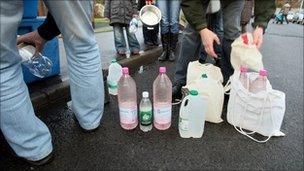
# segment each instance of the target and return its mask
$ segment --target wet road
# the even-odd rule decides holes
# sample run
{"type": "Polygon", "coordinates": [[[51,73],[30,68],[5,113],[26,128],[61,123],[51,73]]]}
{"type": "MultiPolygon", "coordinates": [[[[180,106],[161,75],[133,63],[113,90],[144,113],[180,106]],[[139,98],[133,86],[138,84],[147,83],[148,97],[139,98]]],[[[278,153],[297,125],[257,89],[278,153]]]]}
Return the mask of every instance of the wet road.
{"type": "MultiPolygon", "coordinates": [[[[157,131],[154,127],[151,132],[145,133],[141,132],[139,127],[132,131],[125,131],[120,128],[116,99],[112,98],[110,104],[106,105],[101,125],[97,131],[92,133],[82,133],[72,112],[64,106],[57,106],[38,115],[49,127],[53,136],[55,151],[55,158],[53,162],[45,166],[37,167],[31,167],[11,155],[10,149],[3,137],[0,137],[0,170],[14,169],[71,170],[130,169],[170,169],[174,170],[181,169],[212,169],[223,170],[232,169],[291,170],[303,170],[303,37],[303,26],[291,24],[287,25],[276,25],[270,24],[268,32],[265,36],[262,51],[265,66],[269,71],[269,78],[274,88],[286,92],[286,111],[281,130],[285,133],[286,137],[272,138],[266,143],[259,144],[247,138],[235,131],[233,127],[226,122],[218,124],[206,123],[204,135],[201,139],[183,139],[179,137],[177,125],[179,107],[173,106],[173,114],[172,127],[166,131],[157,131]]],[[[151,93],[153,80],[157,77],[158,66],[167,66],[170,78],[173,78],[174,70],[174,63],[167,62],[163,63],[156,62],[145,67],[142,74],[137,73],[133,75],[137,83],[138,97],[142,91],[147,90],[151,93]]]]}

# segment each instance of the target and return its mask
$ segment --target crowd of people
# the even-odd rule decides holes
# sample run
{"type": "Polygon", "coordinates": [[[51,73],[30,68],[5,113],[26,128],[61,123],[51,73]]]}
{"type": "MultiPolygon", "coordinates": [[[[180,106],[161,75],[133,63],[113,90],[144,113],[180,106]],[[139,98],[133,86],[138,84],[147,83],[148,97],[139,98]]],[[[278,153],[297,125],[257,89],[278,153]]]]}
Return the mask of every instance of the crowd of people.
{"type": "MultiPolygon", "coordinates": [[[[160,25],[161,40],[163,52],[158,59],[162,61],[168,60],[173,61],[177,59],[172,96],[176,99],[181,98],[181,87],[185,85],[186,79],[187,66],[190,61],[198,59],[202,62],[206,61],[207,55],[214,58],[221,70],[226,82],[233,71],[230,61],[231,44],[241,33],[241,16],[246,0],[200,0],[196,1],[190,0],[171,0],[141,1],[137,4],[135,0],[105,0],[105,16],[110,19],[110,25],[113,25],[116,51],[119,56],[125,56],[127,49],[122,28],[126,28],[129,47],[132,55],[138,55],[140,48],[135,34],[128,31],[129,21],[138,15],[138,9],[147,4],[156,4],[162,13],[162,19],[160,25]],[[184,14],[185,28],[179,38],[179,28],[180,8],[184,14]],[[181,48],[176,52],[176,45],[179,40],[181,48]]],[[[72,108],[81,128],[87,132],[96,130],[99,126],[103,113],[104,95],[103,80],[99,47],[95,39],[94,31],[91,23],[93,2],[89,1],[44,1],[49,11],[46,20],[37,30],[19,37],[18,43],[25,42],[35,44],[37,49],[42,49],[45,42],[60,34],[62,35],[67,57],[70,82],[70,87],[72,102],[72,108]]],[[[0,122],[1,130],[9,144],[17,155],[32,164],[39,165],[46,163],[52,158],[53,148],[51,135],[47,126],[35,116],[27,87],[23,79],[21,68],[21,59],[17,50],[17,38],[16,34],[19,23],[22,17],[23,1],[5,1],[0,3],[1,29],[1,63],[0,67],[1,79],[1,105],[0,122]]],[[[254,29],[253,33],[255,45],[260,48],[262,44],[264,34],[268,22],[275,10],[275,0],[254,0],[254,12],[255,18],[252,25],[254,29]]],[[[159,25],[150,30],[144,26],[143,31],[145,44],[149,46],[158,46],[159,25]]]]}

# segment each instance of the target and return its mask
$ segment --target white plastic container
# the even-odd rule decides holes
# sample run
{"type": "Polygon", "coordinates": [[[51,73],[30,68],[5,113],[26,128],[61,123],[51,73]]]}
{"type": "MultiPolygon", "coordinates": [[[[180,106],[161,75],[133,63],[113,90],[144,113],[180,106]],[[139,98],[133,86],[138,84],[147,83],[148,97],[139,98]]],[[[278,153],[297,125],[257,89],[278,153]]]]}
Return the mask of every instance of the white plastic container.
{"type": "Polygon", "coordinates": [[[123,67],[122,70],[123,74],[119,81],[118,86],[118,102],[119,108],[120,124],[122,128],[127,130],[131,130],[137,127],[138,123],[137,103],[136,84],[135,82],[129,74],[129,71],[127,67],[123,67]]]}
{"type": "Polygon", "coordinates": [[[145,90],[142,94],[142,99],[140,103],[139,113],[140,123],[140,128],[143,132],[147,132],[151,130],[152,130],[152,120],[153,116],[152,109],[152,104],[149,98],[149,93],[146,91],[145,90]]]}
{"type": "Polygon", "coordinates": [[[119,65],[115,59],[113,60],[112,60],[110,65],[109,68],[109,73],[107,78],[107,82],[109,94],[113,95],[117,95],[118,87],[118,82],[120,78],[122,75],[122,68],[120,64],[119,65]]]}
{"type": "Polygon", "coordinates": [[[154,121],[154,127],[159,130],[164,130],[168,129],[171,125],[172,109],[172,84],[169,78],[166,74],[166,68],[164,67],[160,67],[159,70],[159,74],[157,78],[155,80],[153,84],[153,101],[154,121]]]}
{"type": "Polygon", "coordinates": [[[182,138],[192,138],[190,137],[197,138],[201,138],[203,134],[204,130],[205,119],[206,105],[206,101],[205,101],[199,96],[197,91],[195,90],[191,90],[189,95],[184,98],[180,108],[179,119],[179,133],[182,138]]]}

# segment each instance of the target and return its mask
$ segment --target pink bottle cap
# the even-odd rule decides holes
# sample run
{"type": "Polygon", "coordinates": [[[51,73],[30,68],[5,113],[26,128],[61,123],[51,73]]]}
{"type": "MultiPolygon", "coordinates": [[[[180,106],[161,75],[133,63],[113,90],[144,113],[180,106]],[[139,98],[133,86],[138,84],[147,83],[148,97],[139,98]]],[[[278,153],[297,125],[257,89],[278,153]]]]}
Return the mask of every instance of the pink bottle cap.
{"type": "Polygon", "coordinates": [[[130,74],[129,73],[129,71],[128,67],[123,67],[122,69],[122,73],[126,75],[130,74]]]}
{"type": "Polygon", "coordinates": [[[242,73],[247,72],[248,72],[248,68],[249,67],[245,66],[242,65],[240,69],[240,70],[242,73]]]}
{"type": "Polygon", "coordinates": [[[267,76],[268,74],[267,70],[263,69],[262,68],[259,72],[259,75],[263,76],[267,76]]]}
{"type": "Polygon", "coordinates": [[[159,73],[164,74],[166,73],[166,67],[160,67],[159,69],[159,73]]]}

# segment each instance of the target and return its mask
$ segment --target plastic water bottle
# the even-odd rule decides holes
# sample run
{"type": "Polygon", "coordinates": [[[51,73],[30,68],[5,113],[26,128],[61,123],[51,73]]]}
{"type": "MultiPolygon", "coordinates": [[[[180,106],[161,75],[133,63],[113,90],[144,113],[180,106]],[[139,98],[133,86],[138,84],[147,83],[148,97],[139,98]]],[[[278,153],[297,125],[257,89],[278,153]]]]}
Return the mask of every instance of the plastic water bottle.
{"type": "Polygon", "coordinates": [[[122,75],[118,83],[118,102],[119,108],[120,124],[123,129],[130,130],[135,128],[138,124],[137,107],[137,103],[136,86],[135,81],[130,77],[128,68],[124,67],[123,69],[122,67],[122,75]]]}
{"type": "Polygon", "coordinates": [[[248,79],[247,78],[248,67],[244,66],[241,66],[240,71],[240,78],[239,79],[244,88],[246,89],[250,88],[246,85],[248,85],[247,82],[248,79]]]}
{"type": "Polygon", "coordinates": [[[142,94],[142,99],[140,103],[140,113],[139,111],[140,119],[140,129],[145,132],[152,130],[152,106],[151,102],[149,98],[149,93],[146,91],[145,90],[142,94]]]}
{"type": "Polygon", "coordinates": [[[22,64],[27,67],[32,74],[40,78],[44,78],[45,77],[51,73],[53,64],[51,60],[45,56],[44,56],[40,53],[36,53],[36,49],[34,46],[25,44],[21,44],[19,45],[18,46],[19,54],[21,55],[22,59],[22,64]]]}
{"type": "Polygon", "coordinates": [[[122,69],[121,65],[118,64],[115,58],[114,60],[112,60],[110,65],[109,68],[109,73],[107,78],[107,82],[109,94],[116,95],[117,95],[118,83],[119,80],[122,75],[122,69]]]}
{"type": "Polygon", "coordinates": [[[170,80],[166,74],[166,68],[164,67],[160,67],[159,70],[159,74],[153,84],[153,104],[154,110],[153,108],[154,114],[154,126],[159,130],[164,130],[168,129],[171,125],[172,105],[172,84],[170,80]]]}
{"type": "Polygon", "coordinates": [[[134,18],[130,21],[129,26],[129,32],[133,34],[136,33],[136,32],[138,29],[139,22],[138,19],[134,18]]]}
{"type": "Polygon", "coordinates": [[[191,90],[189,95],[188,95],[184,98],[180,108],[179,119],[179,133],[182,138],[188,138],[192,137],[194,138],[198,138],[202,137],[204,130],[205,117],[206,107],[206,101],[205,101],[201,98],[196,90],[191,90]]]}
{"type": "Polygon", "coordinates": [[[259,71],[259,75],[251,84],[250,88],[250,92],[255,93],[257,93],[261,91],[265,91],[266,90],[267,74],[268,76],[267,70],[263,69],[259,71]]]}

